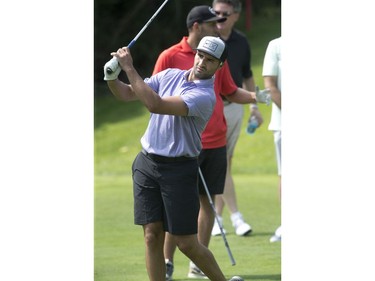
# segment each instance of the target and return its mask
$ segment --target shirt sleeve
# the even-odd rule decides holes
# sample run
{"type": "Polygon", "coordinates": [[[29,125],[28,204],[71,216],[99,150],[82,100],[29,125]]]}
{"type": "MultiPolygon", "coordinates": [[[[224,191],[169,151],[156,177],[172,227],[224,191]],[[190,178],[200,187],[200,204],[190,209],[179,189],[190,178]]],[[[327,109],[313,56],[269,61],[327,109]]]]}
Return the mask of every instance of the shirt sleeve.
{"type": "Polygon", "coordinates": [[[208,88],[204,90],[204,95],[201,91],[197,90],[192,90],[187,93],[189,94],[183,95],[181,96],[184,101],[189,109],[188,117],[189,116],[194,116],[202,118],[206,120],[208,120],[212,113],[216,100],[215,95],[212,88],[208,88]]]}
{"type": "Polygon", "coordinates": [[[144,82],[155,92],[159,95],[159,91],[160,81],[166,72],[167,71],[160,71],[163,73],[158,73],[149,77],[144,79],[144,82]]]}
{"type": "Polygon", "coordinates": [[[242,59],[245,61],[243,66],[242,73],[243,77],[246,78],[251,78],[253,75],[251,68],[251,48],[249,43],[245,39],[244,43],[247,47],[246,48],[246,57],[242,59]]]}
{"type": "Polygon", "coordinates": [[[263,64],[263,68],[262,75],[265,76],[277,76],[278,74],[278,60],[279,62],[277,46],[275,39],[269,43],[267,48],[266,51],[263,64]]]}

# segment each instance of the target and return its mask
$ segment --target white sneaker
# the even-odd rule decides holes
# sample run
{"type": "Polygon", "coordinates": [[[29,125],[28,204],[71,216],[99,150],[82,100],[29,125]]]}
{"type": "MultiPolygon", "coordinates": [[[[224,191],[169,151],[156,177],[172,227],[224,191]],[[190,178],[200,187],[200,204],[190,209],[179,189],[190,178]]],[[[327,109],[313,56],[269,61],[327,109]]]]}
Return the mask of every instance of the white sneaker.
{"type": "Polygon", "coordinates": [[[188,274],[188,278],[199,279],[208,279],[208,278],[194,263],[190,261],[189,271],[188,274]]]}
{"type": "Polygon", "coordinates": [[[274,242],[281,241],[281,226],[279,226],[276,230],[274,234],[270,239],[271,244],[272,243],[274,242]]]}
{"type": "MultiPolygon", "coordinates": [[[[221,235],[220,227],[216,219],[216,217],[214,223],[213,228],[211,234],[213,236],[217,236],[221,235]]],[[[218,218],[223,228],[223,221],[222,217],[218,216],[218,218]]],[[[226,232],[224,228],[223,229],[224,234],[226,234],[226,232]]]]}
{"type": "Polygon", "coordinates": [[[250,234],[252,230],[251,226],[244,221],[241,213],[238,212],[231,215],[231,217],[232,223],[235,229],[236,235],[240,236],[244,236],[250,234]]]}

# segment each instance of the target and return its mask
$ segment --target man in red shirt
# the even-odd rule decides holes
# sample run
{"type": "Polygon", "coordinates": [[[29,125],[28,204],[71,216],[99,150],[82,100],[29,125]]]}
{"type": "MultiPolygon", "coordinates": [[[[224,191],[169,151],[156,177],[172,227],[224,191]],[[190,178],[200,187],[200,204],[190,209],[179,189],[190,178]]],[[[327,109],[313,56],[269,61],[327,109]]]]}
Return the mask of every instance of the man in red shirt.
{"type": "MultiPolygon", "coordinates": [[[[236,86],[232,78],[228,64],[224,62],[221,68],[216,72],[214,87],[216,98],[216,104],[212,115],[202,135],[202,151],[199,156],[199,165],[213,201],[215,200],[215,194],[222,194],[224,189],[227,162],[226,153],[226,122],[223,109],[224,109],[223,101],[220,95],[225,96],[229,101],[242,104],[262,102],[269,103],[270,101],[268,90],[257,92],[250,92],[236,86]]],[[[180,42],[163,51],[159,56],[154,68],[153,75],[167,68],[172,68],[189,69],[193,66],[195,53],[195,49],[202,38],[206,36],[220,36],[215,23],[226,20],[226,18],[218,18],[210,6],[195,6],[188,14],[187,19],[188,36],[184,36],[180,42]]],[[[198,221],[198,239],[200,243],[208,247],[215,216],[206,193],[201,179],[199,179],[200,205],[200,209],[198,221]]],[[[171,280],[173,272],[173,256],[176,248],[176,244],[167,232],[165,240],[164,255],[166,260],[167,272],[166,280],[171,280]]],[[[190,266],[188,277],[193,278],[207,278],[203,273],[194,263],[190,262],[190,266]]]]}

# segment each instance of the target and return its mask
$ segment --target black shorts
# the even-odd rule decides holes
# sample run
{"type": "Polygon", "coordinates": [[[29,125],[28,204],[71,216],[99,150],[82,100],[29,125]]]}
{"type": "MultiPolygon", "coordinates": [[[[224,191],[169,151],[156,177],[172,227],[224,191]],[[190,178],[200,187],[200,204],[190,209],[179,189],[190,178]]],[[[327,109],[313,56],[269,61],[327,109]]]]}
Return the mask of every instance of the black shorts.
{"type": "Polygon", "coordinates": [[[194,159],[172,162],[164,162],[162,157],[153,159],[141,152],[137,156],[134,161],[132,166],[133,180],[134,204],[134,223],[138,225],[143,225],[154,222],[163,221],[165,231],[177,235],[189,235],[197,233],[197,224],[200,205],[199,206],[198,183],[198,160],[194,159]]]}
{"type": "MultiPolygon", "coordinates": [[[[222,194],[224,190],[227,164],[226,146],[218,148],[210,149],[203,149],[199,156],[199,164],[205,181],[210,194],[214,195],[217,194],[222,194]]],[[[206,194],[206,192],[201,178],[199,178],[199,194],[206,194]]]]}

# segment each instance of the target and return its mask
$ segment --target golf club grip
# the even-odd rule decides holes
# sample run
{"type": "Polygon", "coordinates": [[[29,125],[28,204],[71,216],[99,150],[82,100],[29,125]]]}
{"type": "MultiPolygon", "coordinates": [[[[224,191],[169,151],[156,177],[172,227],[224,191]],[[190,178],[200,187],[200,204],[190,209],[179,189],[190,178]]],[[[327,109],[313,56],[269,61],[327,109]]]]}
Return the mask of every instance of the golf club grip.
{"type": "Polygon", "coordinates": [[[137,41],[133,39],[128,45],[127,48],[131,48],[135,43],[137,41]]]}
{"type": "MultiPolygon", "coordinates": [[[[120,67],[118,66],[118,62],[117,58],[113,57],[111,60],[111,62],[109,66],[107,67],[106,72],[109,74],[111,74],[116,71],[117,67],[120,67]]],[[[131,48],[134,44],[137,41],[133,39],[129,44],[127,47],[127,48],[131,48]]]]}

